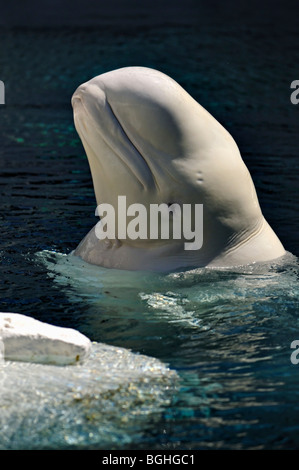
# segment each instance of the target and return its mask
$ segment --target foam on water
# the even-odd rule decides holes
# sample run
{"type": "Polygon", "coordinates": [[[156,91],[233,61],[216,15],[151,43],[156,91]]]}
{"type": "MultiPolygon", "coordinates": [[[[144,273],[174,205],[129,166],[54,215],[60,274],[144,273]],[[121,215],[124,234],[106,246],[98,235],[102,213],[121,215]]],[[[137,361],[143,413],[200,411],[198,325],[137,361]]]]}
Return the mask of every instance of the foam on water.
{"type": "MultiPolygon", "coordinates": [[[[298,432],[290,427],[297,405],[298,374],[295,366],[290,362],[290,343],[298,338],[299,270],[297,258],[289,253],[283,258],[270,263],[255,264],[228,270],[201,269],[165,274],[126,272],[106,269],[90,265],[71,255],[66,256],[58,253],[42,252],[37,257],[47,268],[48,274],[54,283],[67,294],[73,305],[84,305],[84,316],[79,320],[80,328],[98,338],[119,345],[132,347],[170,364],[180,376],[181,385],[162,419],[165,439],[170,447],[175,422],[175,448],[202,448],[256,448],[262,440],[264,448],[292,448],[298,432]]],[[[127,438],[132,433],[127,428],[127,438]]]]}
{"type": "Polygon", "coordinates": [[[213,327],[213,319],[218,316],[225,318],[245,312],[253,313],[258,302],[260,311],[265,306],[265,313],[271,311],[275,314],[278,304],[282,306],[287,299],[297,299],[299,294],[298,274],[299,267],[297,258],[289,253],[277,260],[267,263],[259,263],[231,269],[218,269],[202,268],[166,274],[142,272],[112,270],[88,264],[76,256],[46,251],[36,254],[38,260],[47,267],[48,276],[52,278],[54,283],[62,287],[73,301],[86,301],[90,312],[108,310],[121,307],[124,313],[129,310],[137,315],[142,315],[148,320],[149,318],[168,323],[176,323],[187,328],[208,330],[213,327]]]}

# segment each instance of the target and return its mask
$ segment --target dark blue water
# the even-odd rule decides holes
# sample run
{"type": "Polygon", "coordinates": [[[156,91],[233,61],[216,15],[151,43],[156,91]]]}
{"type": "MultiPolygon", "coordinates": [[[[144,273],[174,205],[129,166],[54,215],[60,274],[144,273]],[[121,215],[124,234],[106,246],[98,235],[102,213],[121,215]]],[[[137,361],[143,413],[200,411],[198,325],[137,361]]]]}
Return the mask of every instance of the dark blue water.
{"type": "Polygon", "coordinates": [[[182,384],[158,420],[150,421],[138,438],[121,447],[140,449],[295,449],[299,448],[298,367],[290,362],[290,343],[299,337],[298,312],[298,204],[298,108],[290,103],[290,83],[298,78],[299,38],[294,7],[258,9],[256,5],[222,8],[216,3],[199,3],[192,14],[193,2],[189,2],[180,16],[168,5],[164,13],[131,8],[125,15],[109,10],[107,14],[87,9],[80,25],[80,14],[61,18],[62,10],[48,10],[41,16],[23,13],[20,19],[16,13],[7,15],[7,25],[0,32],[0,78],[6,85],[6,106],[0,106],[0,169],[1,219],[0,310],[23,313],[48,322],[77,328],[95,341],[124,347],[159,359],[178,372],[182,384]],[[95,223],[95,201],[87,159],[73,125],[70,97],[77,86],[95,75],[127,65],[141,65],[158,69],[175,79],[231,132],[253,177],[263,212],[288,251],[292,253],[284,262],[242,272],[218,272],[200,271],[165,275],[131,274],[90,267],[66,257],[95,223]]]}

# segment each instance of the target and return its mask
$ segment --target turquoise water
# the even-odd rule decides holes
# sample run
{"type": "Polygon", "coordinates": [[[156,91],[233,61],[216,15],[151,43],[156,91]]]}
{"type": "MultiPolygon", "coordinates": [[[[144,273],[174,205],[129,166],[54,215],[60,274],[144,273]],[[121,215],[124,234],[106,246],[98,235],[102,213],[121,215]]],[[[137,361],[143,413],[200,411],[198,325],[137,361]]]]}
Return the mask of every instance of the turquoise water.
{"type": "MultiPolygon", "coordinates": [[[[122,414],[121,435],[116,433],[120,409],[116,406],[112,421],[115,425],[110,434],[101,424],[101,416],[97,416],[98,434],[93,427],[90,442],[87,433],[81,441],[77,426],[72,429],[72,417],[81,410],[74,407],[67,425],[69,440],[53,442],[50,434],[42,433],[43,410],[36,422],[37,433],[25,436],[21,422],[12,439],[1,440],[1,446],[9,448],[13,443],[22,448],[56,446],[61,448],[184,449],[295,449],[299,447],[298,408],[298,366],[291,363],[291,342],[299,338],[298,311],[298,211],[297,207],[298,179],[298,108],[290,104],[289,84],[296,78],[294,68],[299,59],[298,30],[295,20],[282,21],[282,16],[270,9],[266,15],[248,16],[241,22],[225,13],[218,17],[206,10],[189,21],[162,18],[160,22],[133,27],[120,20],[111,24],[73,26],[57,25],[42,28],[34,25],[1,29],[0,78],[6,85],[6,107],[0,107],[0,192],[1,196],[0,293],[0,311],[21,313],[58,325],[77,328],[94,341],[157,359],[179,375],[179,386],[169,389],[167,384],[160,384],[158,403],[149,404],[136,430],[132,423],[140,410],[140,401],[130,398],[130,412],[122,414]],[[156,68],[170,75],[215,116],[234,136],[255,183],[264,214],[281,239],[289,254],[279,262],[232,271],[199,270],[165,274],[120,272],[88,265],[69,254],[95,223],[95,200],[87,160],[73,125],[70,97],[78,85],[97,74],[126,65],[142,65],[156,68]],[[160,398],[164,388],[168,397],[160,398]]],[[[68,405],[50,403],[54,414],[61,416],[69,410],[68,405]]],[[[63,436],[64,426],[62,418],[54,432],[63,436]]],[[[140,388],[148,398],[148,388],[140,388]]]]}
{"type": "Polygon", "coordinates": [[[298,366],[291,363],[291,342],[298,337],[298,263],[296,258],[289,254],[279,262],[253,266],[233,271],[217,271],[204,269],[166,274],[124,272],[90,266],[74,256],[45,251],[37,254],[39,264],[46,266],[47,274],[59,291],[63,291],[72,306],[71,318],[75,319],[77,328],[95,341],[116,345],[150,356],[156,357],[179,374],[179,389],[171,394],[171,399],[158,421],[148,428],[140,439],[130,443],[128,448],[183,449],[220,448],[224,449],[255,448],[293,448],[298,446],[297,412],[298,408],[298,366]]]}

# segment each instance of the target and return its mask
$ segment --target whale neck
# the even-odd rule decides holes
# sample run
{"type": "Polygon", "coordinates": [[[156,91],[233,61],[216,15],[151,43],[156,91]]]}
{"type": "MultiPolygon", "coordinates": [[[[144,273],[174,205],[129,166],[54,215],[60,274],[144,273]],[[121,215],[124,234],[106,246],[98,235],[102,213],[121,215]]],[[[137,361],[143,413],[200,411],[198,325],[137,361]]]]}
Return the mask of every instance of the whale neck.
{"type": "Polygon", "coordinates": [[[131,245],[122,240],[98,240],[94,226],[77,247],[73,254],[80,257],[88,263],[108,268],[124,270],[135,270],[161,272],[169,272],[181,269],[189,269],[201,267],[222,268],[242,266],[259,262],[265,262],[273,259],[273,249],[281,257],[286,253],[276,234],[263,217],[260,225],[245,238],[231,245],[229,241],[225,247],[216,247],[204,250],[185,250],[183,242],[162,243],[155,246],[145,247],[131,245]]]}

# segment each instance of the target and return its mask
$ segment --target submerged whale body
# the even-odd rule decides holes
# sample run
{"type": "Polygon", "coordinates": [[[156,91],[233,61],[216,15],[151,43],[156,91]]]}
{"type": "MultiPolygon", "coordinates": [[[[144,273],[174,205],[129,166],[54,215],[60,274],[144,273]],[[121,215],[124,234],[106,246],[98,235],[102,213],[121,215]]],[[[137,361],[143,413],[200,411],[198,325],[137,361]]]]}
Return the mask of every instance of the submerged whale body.
{"type": "Polygon", "coordinates": [[[128,67],[106,73],[94,78],[78,87],[72,98],[75,126],[83,144],[89,161],[97,204],[109,204],[115,209],[116,235],[111,239],[100,239],[97,234],[97,224],[84,238],[73,253],[90,263],[110,268],[133,270],[167,271],[192,267],[229,267],[273,260],[286,254],[283,246],[263,216],[252,180],[233,138],[219,123],[176,82],[163,73],[145,67],[128,67]],[[180,207],[202,205],[202,242],[199,249],[186,249],[184,233],[180,239],[148,238],[119,238],[117,230],[121,214],[118,205],[119,196],[125,196],[127,205],[140,204],[149,210],[152,205],[166,204],[180,207]]]}

